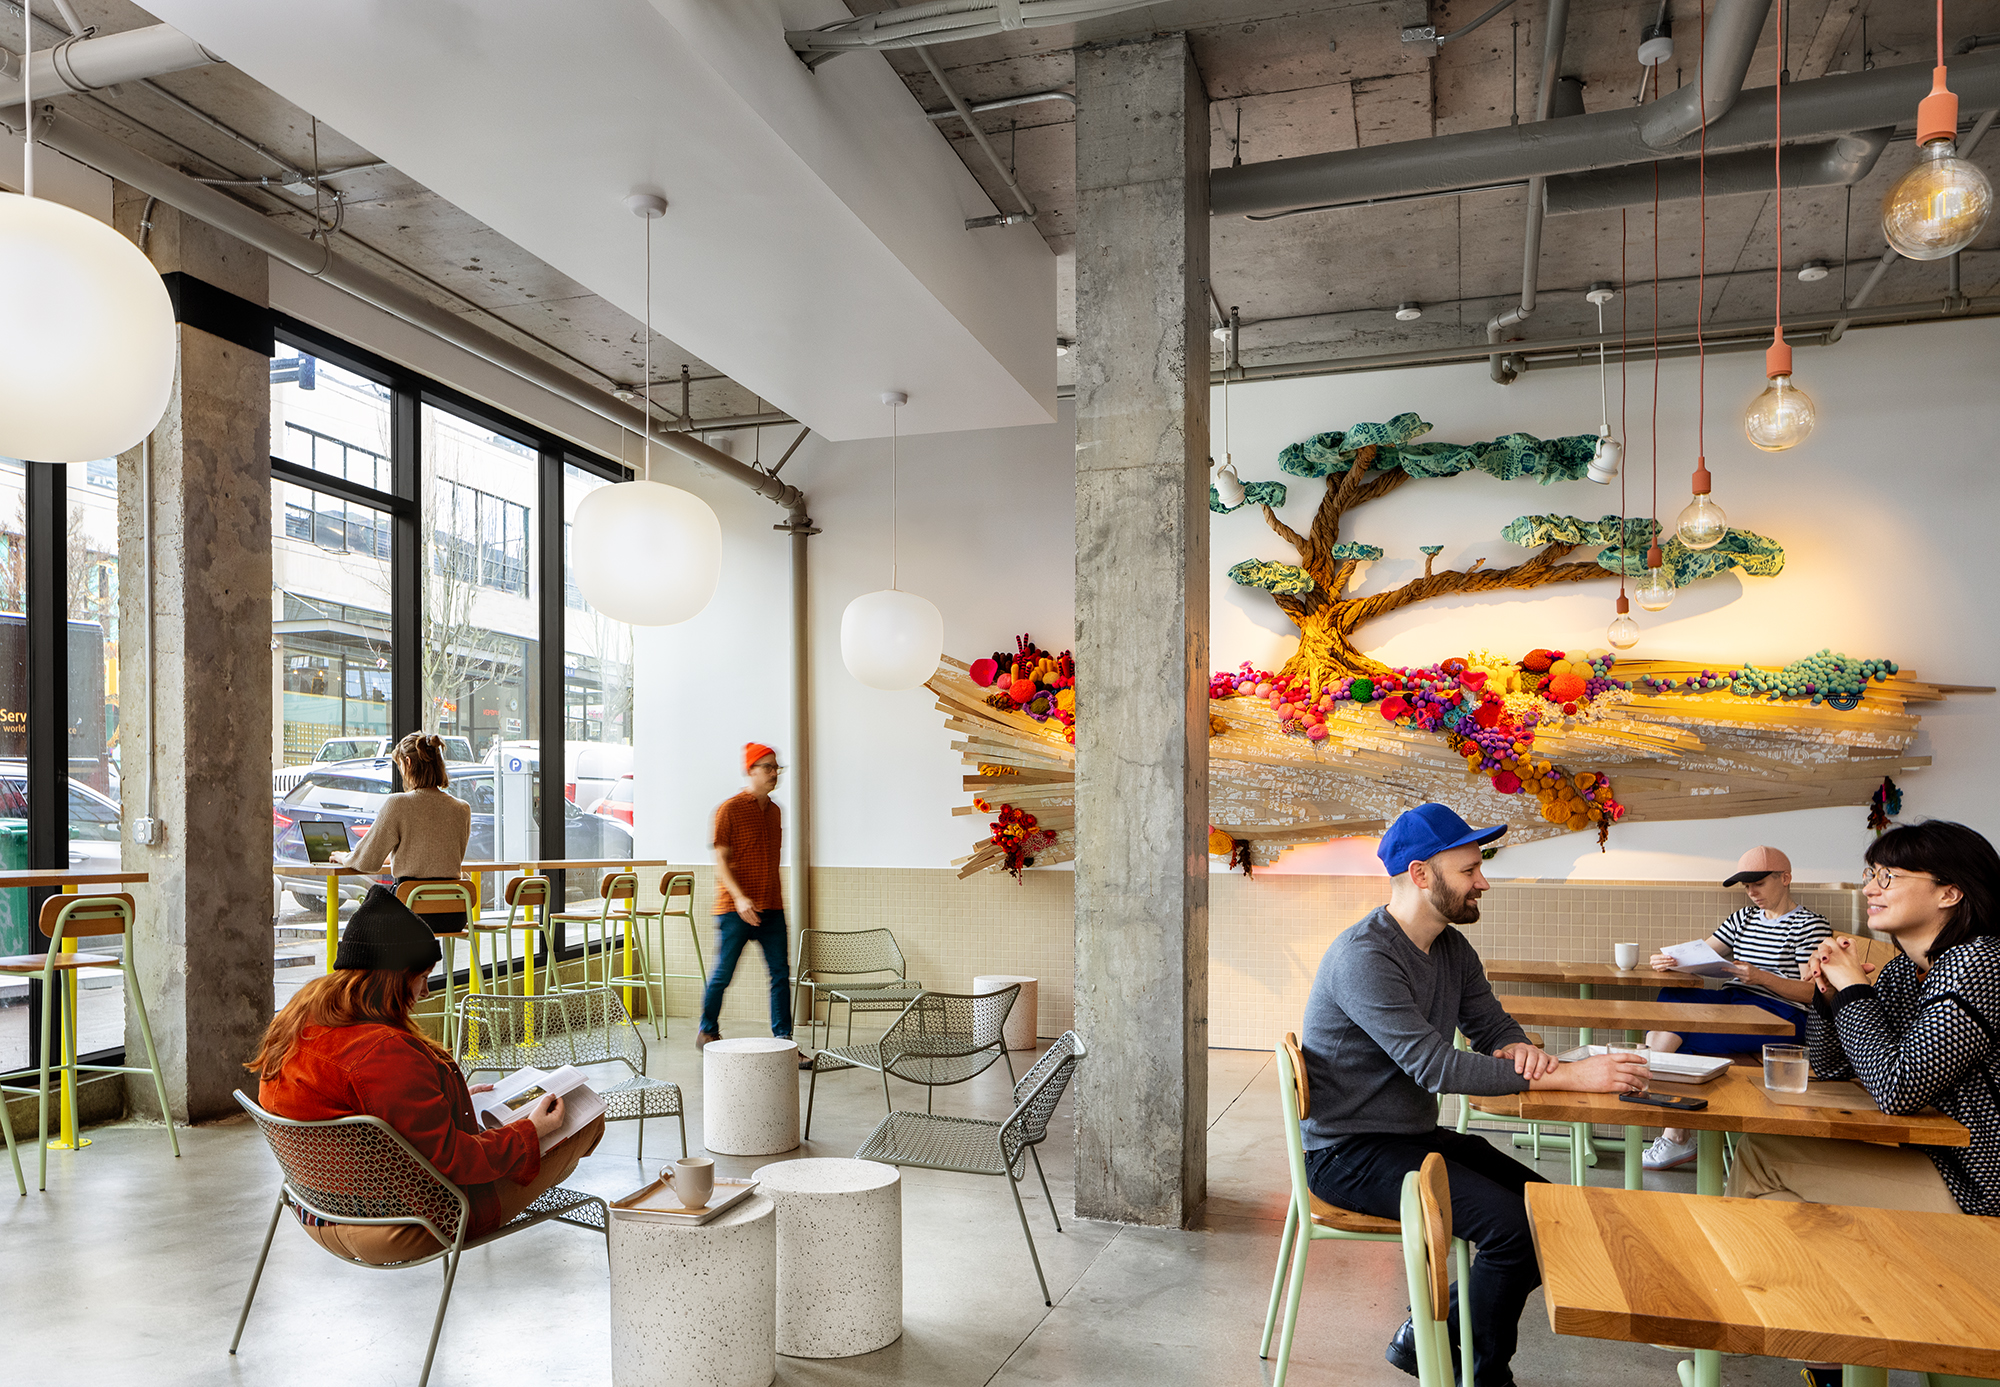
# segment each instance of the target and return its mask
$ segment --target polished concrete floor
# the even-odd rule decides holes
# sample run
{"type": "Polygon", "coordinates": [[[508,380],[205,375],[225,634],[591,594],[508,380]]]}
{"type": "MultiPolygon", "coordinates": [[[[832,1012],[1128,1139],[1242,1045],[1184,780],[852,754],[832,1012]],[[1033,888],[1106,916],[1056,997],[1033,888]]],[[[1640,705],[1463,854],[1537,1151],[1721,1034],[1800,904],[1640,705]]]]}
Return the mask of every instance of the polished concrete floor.
{"type": "MultiPolygon", "coordinates": [[[[184,1132],[182,1160],[171,1159],[162,1129],[129,1123],[95,1129],[84,1152],[51,1153],[49,1191],[18,1199],[0,1190],[0,1301],[15,1308],[17,1329],[0,1355],[0,1380],[12,1384],[414,1384],[442,1276],[435,1268],[374,1273],[334,1262],[287,1220],[280,1227],[239,1357],[225,1351],[277,1188],[276,1167],[255,1131],[241,1118],[184,1132]]],[[[1073,1218],[1068,1100],[1042,1153],[1066,1230],[1056,1233],[1038,1191],[1027,1207],[1056,1304],[1044,1307],[1007,1191],[999,1180],[917,1171],[904,1172],[905,1335],[888,1349],[846,1360],[778,1359],[780,1384],[1265,1384],[1271,1373],[1256,1352],[1284,1206],[1284,1147],[1276,1124],[1276,1084],[1268,1054],[1217,1050],[1210,1057],[1209,1205],[1198,1231],[1139,1230],[1073,1218]]],[[[432,1383],[609,1384],[604,1245],[583,1231],[548,1225],[467,1255],[459,1275],[432,1383]]],[[[1290,1381],[1301,1386],[1410,1383],[1382,1360],[1383,1345],[1406,1311],[1399,1251],[1391,1244],[1319,1244],[1311,1258],[1290,1381]]],[[[1649,1347],[1552,1336],[1538,1292],[1529,1305],[1515,1374],[1524,1387],[1675,1387],[1674,1356],[1649,1347]]],[[[875,1075],[851,1072],[821,1077],[812,1142],[791,1155],[851,1155],[885,1110],[875,1075]]],[[[632,1190],[678,1150],[672,1120],[648,1122],[645,1164],[635,1159],[636,1124],[617,1124],[569,1184],[614,1197],[632,1190]]],[[[649,1067],[684,1085],[691,1138],[700,1149],[701,1069],[680,1025],[649,1067]]],[[[1008,1109],[1007,1074],[997,1066],[967,1086],[937,1091],[938,1112],[999,1116],[1008,1109]]],[[[1799,1383],[1795,1365],[1748,1357],[1724,1362],[1726,1387],[1799,1383]]],[[[774,1158],[718,1157],[720,1174],[745,1174],[774,1158]]],[[[1692,1188],[1688,1172],[1648,1177],[1658,1188],[1692,1188]]],[[[919,1106],[921,1091],[896,1084],[899,1106],[919,1106]]],[[[1566,1179],[1566,1157],[1549,1156],[1543,1173],[1566,1179]]],[[[1616,1181],[1608,1165],[1592,1181],[1616,1181]]]]}

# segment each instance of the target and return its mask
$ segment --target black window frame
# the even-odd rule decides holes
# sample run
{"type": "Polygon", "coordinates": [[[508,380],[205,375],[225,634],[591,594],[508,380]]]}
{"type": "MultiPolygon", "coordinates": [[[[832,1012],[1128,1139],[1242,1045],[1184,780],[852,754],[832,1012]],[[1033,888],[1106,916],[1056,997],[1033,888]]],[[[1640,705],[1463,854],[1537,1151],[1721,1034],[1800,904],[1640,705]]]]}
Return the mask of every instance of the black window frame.
{"type": "MultiPolygon", "coordinates": [[[[566,738],[564,664],[559,652],[566,650],[566,526],[563,520],[564,468],[569,465],[613,483],[637,479],[636,469],[579,448],[551,431],[500,410],[436,380],[281,313],[273,313],[276,341],[282,346],[377,382],[390,390],[392,492],[362,486],[273,455],[272,477],[351,505],[361,505],[390,516],[391,607],[389,628],[393,670],[390,723],[392,740],[418,728],[421,722],[422,579],[433,537],[422,534],[421,413],[425,407],[436,408],[535,455],[538,469],[537,503],[524,518],[525,565],[534,566],[539,583],[532,715],[544,769],[535,794],[560,796],[565,767],[548,774],[552,746],[560,759],[566,738]]],[[[582,943],[571,943],[560,919],[549,921],[550,941],[560,961],[582,956],[582,943]]],[[[539,855],[552,861],[566,857],[566,835],[545,833],[539,855]]],[[[553,900],[565,899],[565,872],[549,870],[553,900]]],[[[486,554],[474,552],[483,580],[486,554]]],[[[461,482],[456,484],[481,497],[488,494],[461,482]]],[[[543,803],[537,803],[537,818],[547,821],[543,803]]]]}

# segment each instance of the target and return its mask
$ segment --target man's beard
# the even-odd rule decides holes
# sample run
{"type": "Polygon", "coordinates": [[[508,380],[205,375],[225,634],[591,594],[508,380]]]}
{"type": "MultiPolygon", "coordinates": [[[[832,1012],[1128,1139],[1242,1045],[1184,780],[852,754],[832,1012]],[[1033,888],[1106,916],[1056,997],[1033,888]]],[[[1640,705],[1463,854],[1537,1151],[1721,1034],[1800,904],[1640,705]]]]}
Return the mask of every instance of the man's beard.
{"type": "Polygon", "coordinates": [[[1449,896],[1443,884],[1439,883],[1431,888],[1429,894],[1430,901],[1441,917],[1450,924],[1461,925],[1477,922],[1481,916],[1475,890],[1469,888],[1463,895],[1455,898],[1449,896]]]}

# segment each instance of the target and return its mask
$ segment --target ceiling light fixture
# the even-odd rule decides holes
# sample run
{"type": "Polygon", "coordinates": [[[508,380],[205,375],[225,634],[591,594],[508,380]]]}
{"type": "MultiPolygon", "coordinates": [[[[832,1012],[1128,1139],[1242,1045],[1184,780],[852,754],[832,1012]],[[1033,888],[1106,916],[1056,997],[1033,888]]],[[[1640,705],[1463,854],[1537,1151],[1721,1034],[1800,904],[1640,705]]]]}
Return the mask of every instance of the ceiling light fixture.
{"type": "MultiPolygon", "coordinates": [[[[1816,414],[1812,399],[1793,385],[1793,354],[1783,335],[1782,316],[1783,271],[1782,98],[1785,84],[1781,82],[1774,89],[1774,169],[1776,194],[1774,232],[1776,262],[1774,266],[1774,338],[1766,353],[1767,386],[1745,409],[1743,423],[1746,437],[1758,449],[1768,452],[1784,451],[1803,441],[1814,428],[1816,414]]],[[[1781,69],[1787,66],[1784,6],[1776,6],[1777,38],[1781,69]]]]}
{"type": "Polygon", "coordinates": [[[1882,224],[1886,240],[1900,254],[1915,261],[1947,258],[1971,244],[1982,231],[1993,206],[1993,189],[1987,175],[1974,163],[1957,155],[1958,99],[1947,89],[1944,57],[1942,0],[1938,0],[1936,27],[1937,56],[1932,93],[1919,103],[1917,122],[1917,163],[1892,188],[1883,201],[1882,224]]]}
{"type": "Polygon", "coordinates": [[[916,595],[899,590],[899,414],[909,397],[902,390],[883,391],[880,400],[892,410],[892,580],[889,588],[857,597],[844,609],[841,626],[841,649],[844,666],[861,683],[886,692],[919,688],[938,668],[944,641],[942,616],[934,604],[916,595]]]}
{"type": "Polygon", "coordinates": [[[1606,387],[1606,349],[1604,341],[1603,305],[1617,294],[1610,282],[1601,281],[1593,284],[1585,297],[1597,310],[1600,357],[1600,433],[1586,473],[1589,481],[1607,485],[1621,473],[1623,442],[1612,438],[1608,425],[1608,399],[1606,387]]]}
{"type": "Polygon", "coordinates": [[[1421,305],[1416,301],[1403,301],[1395,311],[1395,318],[1399,321],[1407,322],[1421,319],[1423,312],[1421,305]]]}
{"type": "Polygon", "coordinates": [[[1071,339],[1059,337],[1056,340],[1056,353],[1058,357],[1066,356],[1071,350],[1073,343],[1071,339]]]}
{"type": "Polygon", "coordinates": [[[1813,259],[1805,262],[1797,272],[1797,277],[1801,282],[1812,283],[1826,279],[1830,273],[1830,267],[1826,261],[1819,259],[1813,259]]]}
{"type": "MultiPolygon", "coordinates": [[[[1626,482],[1621,469],[1615,469],[1619,477],[1620,497],[1618,551],[1619,592],[1615,606],[1616,615],[1607,628],[1607,642],[1613,649],[1626,650],[1637,644],[1640,634],[1639,626],[1630,616],[1630,603],[1625,590],[1626,563],[1629,541],[1629,525],[1626,482]]],[[[1626,428],[1628,335],[1627,331],[1629,298],[1622,292],[1626,286],[1626,262],[1628,239],[1627,212],[1621,208],[1621,275],[1619,289],[1621,308],[1621,438],[1628,436],[1626,428]]],[[[1590,296],[1599,308],[1600,333],[1602,337],[1602,304],[1612,291],[1608,284],[1593,285],[1590,296]]],[[[1600,353],[1600,391],[1604,395],[1602,347],[1600,353]]],[[[1606,440],[1600,436],[1600,449],[1606,440]]]]}
{"type": "MultiPolygon", "coordinates": [[[[1232,509],[1244,503],[1247,489],[1234,468],[1231,450],[1230,380],[1236,361],[1236,353],[1232,350],[1226,358],[1222,393],[1224,421],[1225,462],[1216,472],[1213,485],[1217,498],[1226,506],[1232,509]]],[[[1233,338],[1237,325],[1236,313],[1232,308],[1230,330],[1225,339],[1233,338]]]]}
{"type": "Polygon", "coordinates": [[[34,196],[34,138],[32,2],[23,0],[24,36],[21,64],[24,139],[22,194],[0,193],[0,343],[6,343],[6,369],[0,372],[0,455],[51,463],[85,462],[120,454],[148,436],[167,410],[173,384],[178,335],[172,305],[156,268],[131,241],[92,216],[34,196]]]}
{"type": "MultiPolygon", "coordinates": [[[[1659,252],[1660,240],[1659,217],[1659,170],[1657,162],[1653,165],[1654,191],[1652,226],[1653,236],[1653,284],[1652,346],[1653,376],[1650,434],[1651,506],[1651,541],[1646,556],[1647,576],[1633,594],[1639,605],[1647,611],[1663,610],[1674,600],[1675,584],[1671,573],[1666,567],[1660,540],[1658,493],[1658,416],[1660,361],[1659,346],[1659,252]]],[[[1658,71],[1657,67],[1652,70],[1656,89],[1658,71]]]]}
{"type": "Polygon", "coordinates": [[[1716,547],[1728,533],[1727,516],[1711,498],[1712,480],[1705,461],[1705,340],[1702,327],[1706,309],[1705,284],[1706,251],[1705,170],[1707,115],[1705,88],[1705,26],[1706,0],[1698,5],[1701,53],[1698,57],[1698,101],[1703,112],[1698,160],[1699,217],[1700,225],[1696,321],[1698,372],[1697,461],[1691,483],[1692,499],[1677,518],[1677,532],[1680,542],[1689,550],[1704,551],[1716,547]]]}
{"type": "Polygon", "coordinates": [[[643,432],[642,477],[635,481],[598,487],[581,499],[572,518],[571,560],[580,592],[589,605],[613,621],[646,626],[676,625],[701,613],[713,598],[722,564],[720,522],[706,502],[686,491],[650,480],[650,454],[654,421],[650,400],[652,331],[651,225],[667,211],[666,199],[652,193],[633,193],[624,204],[645,223],[643,432]]]}

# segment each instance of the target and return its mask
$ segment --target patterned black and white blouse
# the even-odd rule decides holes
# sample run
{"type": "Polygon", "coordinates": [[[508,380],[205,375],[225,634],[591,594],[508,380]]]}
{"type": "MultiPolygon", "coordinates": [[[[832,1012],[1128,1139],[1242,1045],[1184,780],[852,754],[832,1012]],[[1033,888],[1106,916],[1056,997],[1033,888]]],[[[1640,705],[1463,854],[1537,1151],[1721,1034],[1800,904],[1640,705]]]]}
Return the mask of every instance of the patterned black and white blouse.
{"type": "Polygon", "coordinates": [[[1885,1113],[1908,1115],[1933,1106],[1970,1130],[1969,1148],[1917,1146],[1932,1160],[1964,1213],[2000,1217],[2000,1028],[2000,937],[1977,936],[1941,954],[1924,975],[1901,953],[1881,969],[1876,982],[1843,988],[1831,1001],[1817,991],[1807,1030],[1813,1072],[1823,1079],[1857,1079],[1885,1113]]]}

